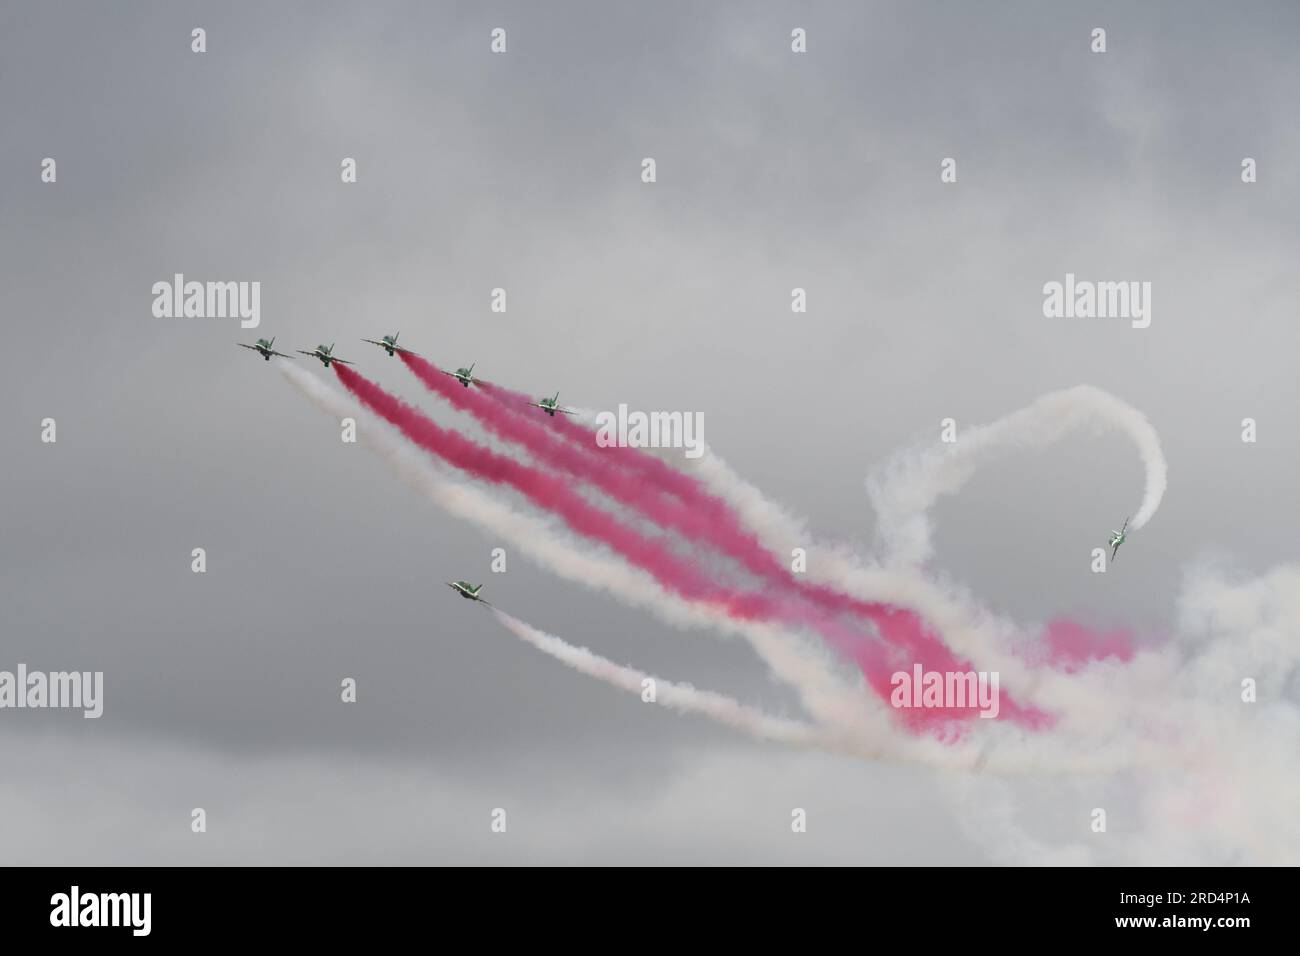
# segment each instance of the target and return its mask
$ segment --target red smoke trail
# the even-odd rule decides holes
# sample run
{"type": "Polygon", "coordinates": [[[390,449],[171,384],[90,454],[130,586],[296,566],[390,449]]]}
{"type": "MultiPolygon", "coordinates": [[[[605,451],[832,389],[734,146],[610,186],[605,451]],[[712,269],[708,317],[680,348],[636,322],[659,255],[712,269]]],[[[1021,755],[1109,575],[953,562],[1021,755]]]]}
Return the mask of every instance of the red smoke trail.
{"type": "Polygon", "coordinates": [[[592,432],[562,415],[551,417],[529,406],[528,397],[500,386],[483,383],[492,393],[491,398],[473,392],[431,362],[409,353],[399,353],[400,358],[425,386],[473,416],[497,436],[525,447],[543,462],[589,482],[639,512],[659,526],[674,529],[693,541],[706,541],[756,575],[835,613],[851,612],[873,619],[881,613],[908,613],[877,603],[863,601],[829,587],[797,579],[744,525],[729,503],[705,489],[699,482],[638,448],[598,445],[592,432]],[[678,501],[667,500],[661,492],[673,495],[678,501]],[[628,452],[615,458],[609,452],[628,452]]]}
{"type": "MultiPolygon", "coordinates": [[[[885,604],[863,601],[832,588],[796,579],[745,526],[728,502],[706,490],[693,476],[685,475],[641,449],[628,446],[599,446],[592,431],[559,415],[553,421],[535,416],[526,396],[495,385],[493,399],[465,395],[469,390],[420,357],[403,354],[402,359],[426,386],[472,414],[502,438],[522,444],[548,464],[558,466],[603,488],[659,525],[674,527],[693,540],[706,540],[763,579],[826,610],[838,613],[851,612],[872,621],[887,647],[892,668],[910,673],[913,662],[921,662],[927,671],[969,672],[972,666],[952,653],[915,612],[885,604]],[[670,508],[653,489],[673,494],[685,507],[670,508]],[[571,445],[557,441],[552,431],[565,435],[571,445]],[[614,459],[608,451],[625,453],[614,459]]],[[[875,667],[861,667],[877,692],[888,698],[890,675],[875,667]]],[[[1008,702],[1006,712],[1011,717],[1033,725],[1044,716],[1008,702]]],[[[935,712],[911,712],[907,719],[925,720],[935,712]]]]}
{"type": "MultiPolygon", "coordinates": [[[[346,366],[333,365],[341,384],[360,400],[422,448],[458,468],[484,480],[514,488],[538,506],[559,516],[576,532],[603,543],[654,577],[665,589],[687,599],[715,604],[736,620],[781,621],[814,627],[859,664],[872,688],[888,697],[889,678],[894,669],[879,646],[824,616],[771,597],[727,588],[709,580],[696,566],[678,558],[660,542],[648,538],[606,512],[592,506],[560,480],[544,472],[508,458],[439,425],[346,366]]],[[[946,724],[954,715],[935,709],[920,715],[929,724],[946,724]]]]}
{"type": "Polygon", "coordinates": [[[443,428],[413,408],[347,367],[335,364],[334,368],[342,384],[367,406],[402,431],[412,441],[461,470],[493,483],[508,485],[523,494],[540,507],[560,515],[573,530],[600,541],[653,575],[664,587],[688,599],[726,603],[727,594],[709,584],[659,542],[647,539],[609,514],[587,503],[558,479],[495,452],[451,430],[443,428]]]}
{"type": "MultiPolygon", "coordinates": [[[[587,435],[588,442],[573,445],[552,433],[561,422],[552,420],[539,410],[530,409],[523,397],[501,392],[500,397],[489,397],[468,388],[427,360],[406,352],[398,355],[425,386],[461,410],[469,412],[496,436],[526,448],[546,467],[562,470],[591,484],[650,519],[656,526],[676,530],[693,542],[705,541],[739,561],[746,569],[768,580],[792,587],[797,583],[762,545],[754,534],[742,528],[725,502],[701,491],[670,497],[659,488],[651,486],[641,477],[615,465],[587,435]]],[[[847,598],[828,590],[808,593],[820,605],[834,611],[845,611],[847,598]]]]}
{"type": "MultiPolygon", "coordinates": [[[[851,611],[874,622],[894,667],[910,673],[913,661],[920,661],[928,671],[965,672],[974,668],[951,653],[914,612],[881,604],[861,601],[830,588],[800,581],[769,553],[752,532],[747,532],[728,503],[704,490],[696,481],[636,448],[629,460],[644,459],[651,464],[631,471],[616,467],[587,430],[558,416],[555,420],[530,407],[525,396],[498,387],[495,398],[479,394],[419,356],[399,352],[400,358],[425,386],[461,410],[469,412],[493,433],[530,451],[544,466],[558,468],[594,485],[651,520],[656,526],[673,528],[692,541],[705,541],[739,561],[744,567],[798,599],[806,599],[827,611],[838,613],[851,611]],[[569,436],[584,435],[586,440],[570,443],[556,437],[552,428],[567,427],[569,436]],[[661,491],[670,490],[677,498],[667,498],[661,491]]],[[[889,674],[880,674],[884,682],[874,689],[887,692],[889,674]]],[[[824,634],[827,624],[818,616],[813,622],[824,634]]],[[[864,673],[879,673],[879,669],[864,665],[864,673]]]]}
{"type": "MultiPolygon", "coordinates": [[[[398,355],[424,385],[462,410],[470,413],[494,433],[529,450],[545,465],[559,468],[598,487],[650,519],[657,526],[674,528],[692,541],[703,540],[739,561],[745,568],[787,592],[834,613],[852,612],[873,622],[886,647],[891,668],[910,672],[915,660],[931,671],[962,672],[973,670],[970,663],[957,658],[914,612],[878,603],[862,601],[831,588],[798,580],[748,531],[729,504],[703,487],[695,478],[685,475],[640,449],[623,446],[600,447],[591,431],[561,415],[551,417],[530,406],[527,396],[489,383],[492,397],[477,394],[427,360],[406,352],[398,355]],[[615,462],[607,451],[629,452],[615,462]],[[670,492],[678,502],[666,500],[660,491],[670,492]],[[569,439],[569,444],[555,437],[557,431],[569,439]]],[[[859,659],[858,663],[878,693],[888,698],[890,675],[870,661],[859,659]]],[[[1009,717],[1035,723],[1043,715],[1023,711],[1013,701],[1006,706],[1009,717]]],[[[942,711],[906,711],[909,721],[928,721],[942,711]]],[[[855,657],[862,642],[845,643],[842,638],[835,642],[855,657]]],[[[825,634],[829,624],[820,616],[811,623],[825,634]]]]}

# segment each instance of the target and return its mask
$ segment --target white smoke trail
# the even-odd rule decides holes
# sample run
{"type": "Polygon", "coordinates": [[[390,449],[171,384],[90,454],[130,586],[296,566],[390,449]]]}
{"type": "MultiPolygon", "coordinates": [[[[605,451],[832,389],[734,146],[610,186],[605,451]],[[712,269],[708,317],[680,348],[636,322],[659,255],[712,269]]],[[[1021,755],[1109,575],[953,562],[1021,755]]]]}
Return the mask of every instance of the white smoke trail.
{"type": "MultiPolygon", "coordinates": [[[[864,734],[861,726],[853,728],[809,723],[771,716],[725,695],[697,689],[691,685],[666,681],[634,668],[624,666],[540,630],[495,607],[491,611],[504,626],[522,640],[580,672],[632,693],[643,694],[647,680],[654,684],[657,703],[684,713],[697,713],[755,737],[802,748],[815,749],[857,758],[926,764],[935,770],[970,770],[981,758],[973,747],[952,746],[926,738],[902,737],[882,722],[878,733],[864,734]]],[[[994,766],[984,766],[982,771],[1016,775],[1037,772],[1051,759],[1044,753],[1031,760],[1023,755],[1010,759],[999,759],[994,766]]],[[[1107,757],[1088,766],[1069,767],[1069,772],[1096,773],[1114,770],[1114,762],[1107,757]]]]}
{"type": "Polygon", "coordinates": [[[580,672],[631,693],[643,695],[648,681],[654,692],[654,702],[683,713],[702,714],[718,722],[759,738],[802,747],[820,746],[826,733],[815,725],[771,716],[722,694],[700,690],[688,684],[670,682],[633,668],[620,665],[585,648],[572,645],[558,637],[541,631],[499,609],[493,608],[494,615],[505,627],[522,640],[580,672]]]}
{"type": "MultiPolygon", "coordinates": [[[[901,453],[868,479],[867,488],[880,525],[890,564],[917,565],[931,556],[929,511],[940,496],[958,491],[981,464],[1001,453],[1023,447],[1045,447],[1080,429],[1119,429],[1134,441],[1145,468],[1144,495],[1128,526],[1135,530],[1147,524],[1158,508],[1167,486],[1167,467],[1157,432],[1141,412],[1102,389],[1084,385],[1042,396],[1028,406],[991,423],[966,429],[956,443],[901,453]]],[[[731,469],[711,448],[688,467],[716,494],[728,501],[771,549],[784,553],[794,546],[808,547],[812,539],[805,522],[775,503],[731,469]]],[[[819,544],[817,550],[828,558],[822,569],[839,562],[859,571],[864,565],[844,546],[819,544]]]]}
{"type": "Polygon", "coordinates": [[[989,424],[966,429],[954,444],[937,444],[920,452],[910,451],[894,458],[884,469],[867,480],[867,490],[879,519],[879,536],[886,549],[886,564],[918,565],[933,555],[929,511],[939,496],[957,492],[982,463],[1009,450],[1026,447],[1041,448],[1054,443],[1073,431],[1119,429],[1135,443],[1145,471],[1144,497],[1130,520],[1130,529],[1137,530],[1147,524],[1159,506],[1167,485],[1167,467],[1157,432],[1141,412],[1111,394],[1091,386],[1084,385],[1044,395],[1026,407],[989,424]]]}

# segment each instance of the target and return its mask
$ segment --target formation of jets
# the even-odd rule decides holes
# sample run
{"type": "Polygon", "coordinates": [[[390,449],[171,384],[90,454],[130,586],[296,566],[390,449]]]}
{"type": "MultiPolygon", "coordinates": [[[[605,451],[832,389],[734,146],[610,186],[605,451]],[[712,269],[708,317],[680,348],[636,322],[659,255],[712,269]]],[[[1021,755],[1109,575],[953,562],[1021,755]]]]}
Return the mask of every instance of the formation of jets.
{"type": "Polygon", "coordinates": [[[337,362],[343,364],[354,364],[350,361],[333,356],[334,342],[328,347],[324,345],[319,345],[312,351],[297,350],[302,354],[317,358],[323,363],[326,368],[329,368],[332,362],[337,362]]]}
{"type": "Polygon", "coordinates": [[[472,363],[468,368],[459,368],[454,372],[443,370],[443,374],[450,375],[458,380],[464,387],[468,388],[472,384],[478,383],[478,380],[473,378],[472,373],[475,363],[472,363]]]}
{"type": "MultiPolygon", "coordinates": [[[[334,342],[328,346],[321,344],[311,351],[295,350],[302,354],[318,359],[327,369],[333,363],[354,364],[348,360],[333,355],[334,342]]],[[[383,335],[380,340],[365,339],[361,341],[381,347],[390,357],[399,352],[414,355],[420,354],[398,344],[399,332],[389,335],[383,335]]],[[[541,409],[552,417],[558,412],[571,415],[578,414],[575,410],[558,405],[558,390],[551,398],[543,397],[529,405],[541,409]]],[[[242,347],[257,351],[268,361],[272,355],[292,359],[291,355],[273,350],[274,338],[268,340],[259,338],[255,344],[235,343],[242,347]]],[[[476,363],[472,363],[467,367],[459,367],[455,371],[439,370],[454,378],[467,388],[482,381],[472,375],[476,363]]]]}
{"type": "Polygon", "coordinates": [[[414,355],[419,354],[396,344],[400,331],[390,336],[383,336],[379,341],[367,339],[363,339],[362,341],[379,346],[385,350],[390,358],[397,352],[401,352],[414,355]]]}
{"type": "Polygon", "coordinates": [[[553,397],[549,398],[543,397],[537,402],[529,403],[532,407],[540,408],[553,418],[557,412],[573,415],[578,413],[571,409],[559,406],[558,401],[558,390],[553,397]]]}
{"type": "Polygon", "coordinates": [[[270,340],[262,339],[258,339],[255,344],[251,345],[243,343],[236,343],[242,347],[257,351],[268,362],[272,356],[278,356],[288,358],[292,357],[284,353],[273,350],[274,336],[270,340]]]}
{"type": "MultiPolygon", "coordinates": [[[[310,351],[296,350],[301,354],[316,358],[327,368],[333,363],[354,364],[349,361],[333,355],[334,343],[328,346],[320,345],[310,351]]],[[[365,339],[361,340],[382,348],[390,357],[399,352],[415,355],[419,354],[398,344],[399,332],[384,336],[379,340],[365,339]]],[[[543,397],[529,405],[540,409],[553,418],[557,412],[576,416],[576,411],[558,404],[558,390],[552,397],[543,397]]],[[[242,347],[256,351],[268,362],[272,356],[288,358],[293,357],[273,349],[275,337],[268,340],[259,338],[255,344],[235,343],[242,347]]],[[[467,367],[457,368],[455,372],[442,370],[444,374],[454,377],[466,388],[482,381],[473,376],[474,363],[467,367]]],[[[1112,550],[1111,556],[1114,561],[1120,546],[1127,540],[1127,527],[1130,519],[1126,518],[1119,531],[1111,531],[1107,544],[1112,550]]],[[[482,585],[472,587],[465,581],[449,582],[449,586],[466,598],[488,604],[478,595],[482,585]]]]}

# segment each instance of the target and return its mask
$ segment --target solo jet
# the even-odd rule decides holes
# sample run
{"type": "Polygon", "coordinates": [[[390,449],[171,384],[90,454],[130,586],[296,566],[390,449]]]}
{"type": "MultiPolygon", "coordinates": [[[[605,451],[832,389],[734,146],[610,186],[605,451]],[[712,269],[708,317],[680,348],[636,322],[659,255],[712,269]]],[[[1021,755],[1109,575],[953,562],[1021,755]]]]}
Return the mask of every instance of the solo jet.
{"type": "Polygon", "coordinates": [[[344,364],[353,364],[352,362],[333,356],[332,352],[334,347],[334,343],[327,347],[324,345],[319,345],[312,351],[297,350],[302,354],[317,358],[322,361],[325,367],[329,368],[332,362],[338,362],[344,364]]]}
{"type": "Polygon", "coordinates": [[[532,407],[539,407],[552,417],[558,412],[573,415],[579,414],[575,411],[558,405],[558,390],[554,396],[548,399],[544,397],[537,402],[529,403],[532,407]]]}
{"type": "Polygon", "coordinates": [[[383,336],[381,341],[363,339],[366,343],[374,344],[384,349],[391,358],[396,352],[401,352],[414,355],[418,354],[397,344],[398,337],[401,333],[399,332],[389,336],[383,336]]]}
{"type": "Polygon", "coordinates": [[[1112,561],[1114,559],[1119,547],[1126,541],[1126,531],[1129,518],[1126,518],[1121,530],[1117,532],[1112,529],[1108,545],[1112,547],[1112,561]]]}
{"type": "Polygon", "coordinates": [[[270,340],[262,339],[258,339],[255,345],[250,345],[243,343],[235,343],[243,347],[257,351],[267,361],[273,356],[291,358],[290,355],[273,350],[274,336],[270,340]]]}
{"type": "Polygon", "coordinates": [[[444,374],[450,375],[458,380],[463,386],[467,388],[472,384],[480,382],[472,376],[472,371],[474,367],[474,362],[467,368],[459,368],[454,372],[442,370],[444,374]]]}
{"type": "Polygon", "coordinates": [[[459,580],[454,582],[448,582],[448,586],[459,593],[463,597],[470,600],[482,603],[488,606],[492,606],[488,601],[479,596],[483,585],[471,586],[468,582],[459,580]]]}

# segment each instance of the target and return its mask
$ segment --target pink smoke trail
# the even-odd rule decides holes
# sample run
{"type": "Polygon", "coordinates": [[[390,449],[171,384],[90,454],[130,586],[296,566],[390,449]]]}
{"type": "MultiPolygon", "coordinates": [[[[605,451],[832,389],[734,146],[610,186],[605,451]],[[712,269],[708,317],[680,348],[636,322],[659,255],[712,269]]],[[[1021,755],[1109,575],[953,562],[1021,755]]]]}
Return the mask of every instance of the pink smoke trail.
{"type": "Polygon", "coordinates": [[[882,604],[863,601],[832,588],[798,579],[762,545],[756,534],[746,528],[729,504],[703,487],[695,478],[681,473],[637,448],[599,447],[590,431],[560,416],[549,418],[529,406],[525,395],[488,383],[482,383],[493,392],[491,398],[474,392],[429,361],[410,353],[398,353],[401,359],[426,387],[477,419],[495,435],[526,448],[548,466],[557,468],[592,484],[644,515],[659,527],[672,528],[693,541],[705,541],[758,576],[836,613],[853,612],[874,620],[878,615],[908,613],[882,604]],[[632,452],[616,462],[604,452],[611,450],[632,452]],[[557,437],[556,431],[569,439],[569,444],[557,437]],[[665,493],[676,497],[676,502],[665,499],[665,493]]]}
{"type": "MultiPolygon", "coordinates": [[[[488,383],[492,398],[476,393],[426,359],[406,352],[398,355],[427,388],[473,416],[499,437],[524,447],[547,466],[559,468],[596,486],[651,520],[657,526],[674,528],[692,541],[705,541],[739,561],[745,568],[787,592],[834,613],[852,612],[873,622],[895,669],[910,672],[913,662],[920,661],[928,671],[965,672],[973,669],[969,663],[955,656],[913,611],[861,600],[830,588],[799,580],[771,555],[725,500],[708,492],[696,479],[681,473],[639,449],[611,447],[631,453],[619,460],[632,468],[620,469],[586,428],[561,416],[545,417],[520,393],[488,383]],[[665,500],[661,492],[670,492],[680,503],[665,500]],[[569,444],[556,437],[553,429],[568,437],[569,444]]],[[[860,665],[878,694],[889,696],[889,675],[861,660],[860,665]]],[[[1033,722],[1039,718],[1010,701],[1007,712],[1013,718],[1033,722]]]]}
{"type": "MultiPolygon", "coordinates": [[[[737,620],[775,620],[814,627],[860,667],[874,691],[886,694],[893,669],[884,648],[813,610],[766,596],[727,588],[709,580],[698,567],[677,557],[664,544],[646,537],[576,494],[561,480],[491,450],[433,422],[417,410],[345,366],[335,364],[334,369],[345,388],[419,446],[465,472],[491,482],[512,487],[540,507],[561,517],[572,530],[602,543],[654,577],[667,590],[689,600],[715,604],[737,620]]],[[[936,708],[905,721],[912,725],[945,724],[957,715],[936,708]]],[[[1009,716],[1023,718],[1027,715],[1012,707],[1009,716]]]]}
{"type": "MultiPolygon", "coordinates": [[[[496,436],[529,450],[544,466],[561,470],[591,484],[650,519],[656,526],[676,530],[691,541],[704,541],[740,562],[745,568],[769,581],[792,586],[797,582],[762,545],[756,536],[742,527],[727,504],[702,491],[685,490],[673,500],[661,487],[648,486],[644,478],[616,466],[592,440],[579,446],[557,437],[551,429],[558,424],[510,394],[505,402],[468,389],[431,362],[409,353],[399,353],[401,359],[428,389],[474,417],[496,436]]],[[[809,591],[816,604],[840,612],[849,607],[842,595],[826,589],[809,591]]]]}
{"type": "MultiPolygon", "coordinates": [[[[420,357],[403,354],[402,359],[427,387],[473,415],[502,438],[521,444],[547,463],[596,484],[659,525],[673,527],[693,540],[705,540],[768,582],[834,613],[851,612],[871,621],[889,649],[888,656],[895,668],[909,673],[913,662],[921,662],[928,671],[963,672],[972,670],[971,664],[955,656],[914,611],[885,604],[863,601],[832,588],[799,580],[749,531],[729,503],[705,489],[694,477],[683,474],[639,448],[597,445],[590,430],[561,416],[549,421],[529,406],[527,396],[486,382],[495,400],[466,394],[469,390],[420,357]],[[671,493],[683,504],[673,509],[655,491],[671,493]],[[552,430],[568,438],[570,446],[556,439],[552,430]],[[612,450],[626,453],[616,459],[605,453],[612,450]]],[[[863,668],[877,693],[888,697],[890,676],[875,669],[863,668]]],[[[1043,715],[1023,710],[1013,701],[1006,705],[1009,716],[1031,724],[1043,715]]]]}
{"type": "MultiPolygon", "coordinates": [[[[872,621],[898,669],[909,672],[913,661],[920,661],[928,671],[971,671],[970,663],[958,659],[911,611],[856,599],[833,589],[800,581],[771,555],[726,502],[704,490],[696,481],[636,449],[632,450],[653,465],[630,471],[615,466],[584,428],[558,418],[554,420],[531,408],[524,396],[498,387],[495,398],[479,394],[427,360],[410,353],[399,353],[401,359],[428,389],[474,417],[497,436],[525,448],[547,467],[557,468],[594,485],[648,518],[655,526],[673,528],[692,541],[703,541],[739,561],[744,567],[798,599],[806,599],[825,610],[838,613],[851,611],[872,621]],[[551,428],[568,425],[568,436],[585,435],[586,441],[571,443],[556,437],[551,428]],[[677,500],[668,499],[662,492],[671,490],[677,500]],[[660,480],[660,468],[669,480],[660,480]]],[[[873,689],[888,696],[888,675],[879,675],[873,689]]],[[[1020,714],[1013,703],[1010,713],[1020,714]]],[[[864,669],[864,673],[877,673],[876,669],[864,669]]]]}

